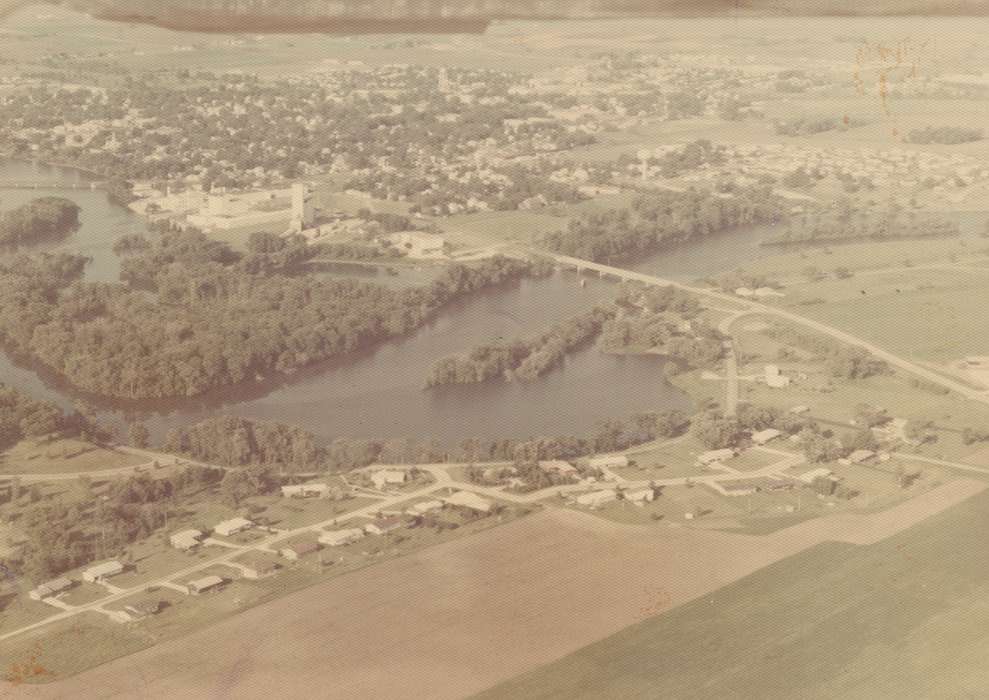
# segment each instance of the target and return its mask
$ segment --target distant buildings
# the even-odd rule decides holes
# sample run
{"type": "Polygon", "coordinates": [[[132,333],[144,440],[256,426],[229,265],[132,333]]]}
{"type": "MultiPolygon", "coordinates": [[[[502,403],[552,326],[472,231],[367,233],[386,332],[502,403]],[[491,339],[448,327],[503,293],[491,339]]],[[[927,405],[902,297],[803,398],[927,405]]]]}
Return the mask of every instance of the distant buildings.
{"type": "Polygon", "coordinates": [[[279,553],[283,557],[291,561],[296,561],[309,554],[319,551],[321,547],[318,541],[312,540],[301,540],[286,545],[281,548],[279,553]]]}
{"type": "Polygon", "coordinates": [[[125,568],[119,561],[113,560],[88,568],[82,572],[82,577],[84,581],[91,582],[101,582],[106,579],[124,572],[125,568]]]}
{"type": "Polygon", "coordinates": [[[483,498],[474,493],[466,491],[458,491],[453,494],[443,499],[446,504],[465,508],[479,512],[488,513],[492,510],[493,505],[491,501],[483,498]]]}
{"type": "Polygon", "coordinates": [[[200,531],[195,529],[187,529],[171,535],[170,540],[171,547],[185,551],[188,551],[200,545],[204,534],[200,531]]]}
{"type": "Polygon", "coordinates": [[[254,527],[254,522],[241,517],[237,517],[229,520],[223,521],[214,527],[214,532],[219,535],[224,536],[230,536],[250,529],[254,527]]]}
{"type": "Polygon", "coordinates": [[[73,581],[65,577],[61,577],[41,584],[29,592],[29,596],[32,600],[39,601],[57,595],[66,591],[74,585],[73,581]]]}
{"type": "Polygon", "coordinates": [[[389,518],[379,518],[365,525],[364,528],[365,532],[372,535],[383,535],[401,528],[403,525],[403,520],[399,517],[391,517],[389,518]]]}
{"type": "Polygon", "coordinates": [[[371,476],[371,480],[377,490],[381,490],[387,485],[400,485],[405,483],[408,479],[408,472],[403,470],[380,470],[375,472],[371,476]]]}
{"type": "Polygon", "coordinates": [[[215,575],[210,575],[188,582],[186,586],[187,593],[193,595],[198,595],[212,590],[216,590],[224,585],[225,580],[219,576],[215,575]]]}
{"type": "Polygon", "coordinates": [[[551,473],[556,473],[565,476],[573,475],[577,473],[577,469],[569,462],[562,460],[548,460],[544,461],[539,461],[538,465],[544,472],[551,473]]]}
{"type": "Polygon", "coordinates": [[[294,498],[324,497],[329,495],[330,490],[328,485],[324,483],[309,483],[311,484],[287,485],[281,487],[281,492],[283,497],[294,498]]]}
{"type": "Polygon", "coordinates": [[[764,380],[768,387],[775,388],[784,388],[790,385],[790,378],[782,374],[781,370],[777,365],[771,364],[767,364],[764,368],[764,380]]]}
{"type": "Polygon", "coordinates": [[[318,541],[321,544],[329,546],[340,546],[355,542],[363,538],[365,534],[363,529],[359,528],[346,529],[330,531],[326,531],[321,534],[318,541]]]}
{"type": "Polygon", "coordinates": [[[782,431],[772,428],[768,428],[763,430],[752,433],[751,438],[752,442],[757,445],[764,445],[776,439],[782,435],[782,431]]]}

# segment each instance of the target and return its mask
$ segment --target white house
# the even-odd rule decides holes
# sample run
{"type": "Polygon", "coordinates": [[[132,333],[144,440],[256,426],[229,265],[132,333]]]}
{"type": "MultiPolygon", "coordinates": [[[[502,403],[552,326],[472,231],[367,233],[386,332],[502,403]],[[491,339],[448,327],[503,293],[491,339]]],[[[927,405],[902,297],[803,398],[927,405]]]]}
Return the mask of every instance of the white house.
{"type": "Polygon", "coordinates": [[[412,505],[407,511],[410,515],[422,515],[431,511],[440,509],[443,507],[443,503],[438,500],[429,500],[412,505]]]}
{"type": "Polygon", "coordinates": [[[364,529],[366,533],[374,535],[383,535],[401,528],[403,524],[401,517],[392,517],[388,518],[379,518],[365,525],[364,529]]]}
{"type": "Polygon", "coordinates": [[[782,374],[781,369],[776,365],[770,364],[764,366],[764,380],[768,387],[775,388],[783,388],[789,386],[790,382],[790,378],[782,374]]]}
{"type": "Polygon", "coordinates": [[[359,528],[352,528],[340,530],[322,532],[319,538],[318,543],[329,546],[339,546],[358,541],[364,537],[364,530],[359,528]]]}
{"type": "Polygon", "coordinates": [[[799,480],[807,484],[811,484],[818,478],[830,478],[832,474],[831,470],[823,467],[810,470],[802,474],[798,478],[799,480]]]}
{"type": "Polygon", "coordinates": [[[643,488],[623,492],[625,500],[632,502],[650,502],[655,500],[655,491],[651,488],[643,488]]]}
{"type": "Polygon", "coordinates": [[[29,592],[29,597],[34,600],[39,601],[66,591],[73,586],[73,581],[65,577],[62,577],[43,583],[29,592]]]}
{"type": "Polygon", "coordinates": [[[735,450],[731,448],[723,448],[715,450],[709,450],[698,455],[697,462],[703,466],[707,466],[714,463],[732,459],[736,454],[735,450]]]}
{"type": "Polygon", "coordinates": [[[309,484],[287,485],[281,487],[282,497],[293,498],[326,497],[329,493],[329,486],[324,483],[307,483],[309,484]]]}
{"type": "Polygon", "coordinates": [[[776,439],[782,435],[781,431],[773,428],[767,428],[767,429],[755,432],[751,436],[752,442],[758,445],[764,445],[773,440],[776,439]]]}
{"type": "Polygon", "coordinates": [[[123,572],[125,567],[119,562],[114,560],[88,568],[82,572],[82,577],[84,581],[91,582],[98,582],[123,572]]]}
{"type": "Polygon", "coordinates": [[[186,588],[189,594],[196,595],[221,587],[224,583],[224,579],[215,575],[211,575],[195,580],[191,581],[186,584],[186,588]]]}
{"type": "Polygon", "coordinates": [[[592,507],[597,507],[616,500],[617,498],[617,492],[613,489],[606,489],[579,495],[576,499],[577,504],[592,507]]]}
{"type": "Polygon", "coordinates": [[[401,470],[381,470],[374,472],[371,476],[371,481],[379,491],[387,485],[397,485],[404,484],[408,479],[408,472],[401,470]]]}
{"type": "Polygon", "coordinates": [[[564,475],[569,475],[577,472],[576,468],[569,462],[562,460],[546,460],[538,462],[538,466],[545,472],[555,472],[564,475]]]}
{"type": "Polygon", "coordinates": [[[462,507],[481,512],[486,513],[490,512],[492,508],[492,503],[488,500],[481,497],[474,493],[466,491],[459,491],[443,499],[446,504],[462,507]]]}
{"type": "Polygon", "coordinates": [[[866,449],[860,449],[852,452],[847,458],[850,463],[855,464],[863,464],[875,458],[876,454],[874,451],[866,449]]]}
{"type": "Polygon", "coordinates": [[[253,522],[242,517],[239,517],[223,521],[214,527],[214,532],[222,536],[229,536],[250,529],[254,526],[253,522]]]}
{"type": "Polygon", "coordinates": [[[629,463],[628,457],[623,454],[618,454],[614,455],[602,455],[590,458],[587,463],[591,469],[607,469],[627,467],[629,463]]]}
{"type": "Polygon", "coordinates": [[[196,529],[187,529],[171,535],[170,540],[171,547],[185,551],[191,550],[199,545],[203,536],[202,532],[196,529]]]}

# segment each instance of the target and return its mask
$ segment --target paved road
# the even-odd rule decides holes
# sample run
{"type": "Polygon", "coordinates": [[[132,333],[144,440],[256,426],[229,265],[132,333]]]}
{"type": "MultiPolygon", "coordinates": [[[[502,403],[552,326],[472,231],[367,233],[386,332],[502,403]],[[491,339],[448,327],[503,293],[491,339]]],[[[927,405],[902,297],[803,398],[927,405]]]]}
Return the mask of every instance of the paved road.
{"type": "MultiPolygon", "coordinates": [[[[989,391],[975,389],[911,362],[849,333],[820,322],[783,309],[753,301],[744,300],[745,311],[779,317],[837,339],[846,344],[862,348],[891,365],[935,384],[949,389],[969,399],[989,404],[989,391]]],[[[740,300],[734,296],[715,290],[693,286],[647,274],[536,249],[526,249],[527,253],[548,257],[563,265],[584,270],[594,270],[600,273],[653,286],[672,286],[692,293],[704,298],[739,304],[740,300]]]]}

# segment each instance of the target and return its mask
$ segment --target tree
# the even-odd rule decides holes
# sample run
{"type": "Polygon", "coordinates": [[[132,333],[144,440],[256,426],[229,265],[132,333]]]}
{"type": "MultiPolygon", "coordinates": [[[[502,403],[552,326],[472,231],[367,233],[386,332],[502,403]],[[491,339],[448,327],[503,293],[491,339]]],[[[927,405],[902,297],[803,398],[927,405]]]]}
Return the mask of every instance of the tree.
{"type": "Polygon", "coordinates": [[[800,433],[802,446],[805,455],[810,462],[827,462],[837,460],[841,455],[842,449],[840,444],[833,438],[825,435],[811,428],[806,428],[800,433]]]}
{"type": "Polygon", "coordinates": [[[725,416],[719,411],[715,410],[702,413],[693,420],[693,433],[703,445],[710,449],[717,449],[735,446],[741,439],[743,432],[738,419],[732,416],[725,416]]]}
{"type": "Polygon", "coordinates": [[[149,446],[150,432],[144,423],[131,423],[128,427],[128,440],[132,447],[143,449],[149,446]]]}
{"type": "Polygon", "coordinates": [[[678,436],[684,433],[690,425],[690,419],[681,411],[674,409],[660,413],[656,416],[655,427],[655,433],[657,437],[661,437],[670,438],[678,436]]]}

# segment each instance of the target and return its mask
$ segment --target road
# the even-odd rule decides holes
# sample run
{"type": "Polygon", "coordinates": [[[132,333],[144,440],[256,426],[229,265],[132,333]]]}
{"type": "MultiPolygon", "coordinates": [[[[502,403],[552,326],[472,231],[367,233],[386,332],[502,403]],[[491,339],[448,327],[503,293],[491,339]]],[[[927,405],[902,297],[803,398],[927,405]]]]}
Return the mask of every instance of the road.
{"type": "Polygon", "coordinates": [[[749,300],[741,300],[733,295],[711,289],[697,287],[647,274],[537,249],[525,249],[527,254],[548,257],[561,265],[582,270],[593,270],[603,274],[652,286],[672,286],[702,297],[736,305],[742,303],[747,312],[774,316],[808,328],[852,346],[859,347],[892,366],[912,374],[934,384],[944,387],[966,398],[989,404],[989,391],[975,389],[911,362],[849,333],[820,322],[783,309],[749,300]]]}
{"type": "Polygon", "coordinates": [[[117,446],[113,449],[149,459],[149,461],[139,464],[108,469],[55,473],[0,473],[0,481],[17,479],[24,483],[28,483],[78,480],[81,476],[96,480],[119,477],[135,473],[155,470],[159,468],[174,466],[199,466],[205,468],[227,470],[231,468],[220,465],[206,463],[195,460],[168,454],[124,446],[117,446]]]}
{"type": "MultiPolygon", "coordinates": [[[[88,611],[114,616],[105,607],[154,586],[176,588],[176,580],[187,578],[199,571],[220,564],[232,565],[231,560],[252,549],[270,552],[275,542],[306,533],[318,532],[325,528],[358,518],[373,517],[379,512],[403,502],[431,495],[440,489],[451,488],[473,492],[494,499],[521,504],[533,504],[555,496],[611,488],[635,488],[653,485],[657,487],[711,483],[764,476],[779,476],[785,470],[804,461],[802,455],[761,447],[753,449],[781,456],[780,460],[761,469],[743,474],[723,466],[716,467],[720,473],[699,476],[654,480],[627,480],[616,474],[612,480],[593,483],[580,483],[551,487],[524,494],[510,493],[494,487],[486,487],[454,480],[449,473],[448,468],[468,465],[442,463],[407,465],[374,465],[365,469],[382,469],[399,466],[405,468],[414,467],[431,475],[433,482],[413,491],[389,494],[376,502],[354,511],[314,524],[280,532],[248,545],[230,545],[228,550],[208,560],[202,560],[159,579],[125,589],[113,588],[110,595],[87,604],[66,608],[56,600],[53,605],[62,611],[38,622],[1,634],[0,641],[34,630],[88,611]]],[[[662,444],[672,444],[680,440],[674,439],[662,444]]]]}

